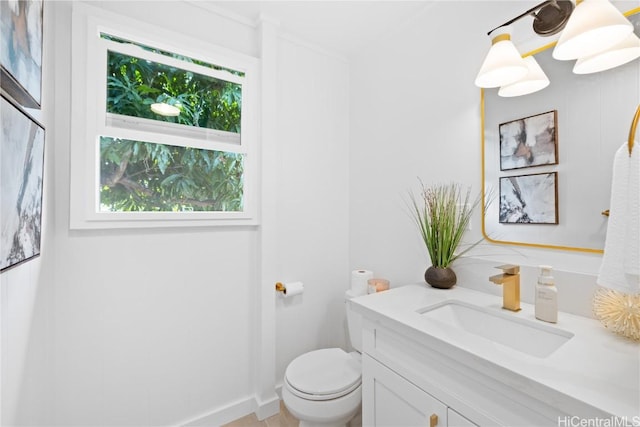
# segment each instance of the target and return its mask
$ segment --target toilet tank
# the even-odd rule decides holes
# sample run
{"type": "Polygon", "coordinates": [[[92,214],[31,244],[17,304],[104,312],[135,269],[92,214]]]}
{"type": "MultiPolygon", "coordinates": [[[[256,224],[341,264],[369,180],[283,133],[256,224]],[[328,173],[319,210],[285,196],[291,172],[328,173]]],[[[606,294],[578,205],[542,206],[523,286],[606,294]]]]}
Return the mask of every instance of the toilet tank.
{"type": "Polygon", "coordinates": [[[348,329],[349,340],[353,348],[362,354],[362,316],[353,310],[351,306],[350,300],[356,296],[350,291],[345,291],[345,306],[348,329]]]}

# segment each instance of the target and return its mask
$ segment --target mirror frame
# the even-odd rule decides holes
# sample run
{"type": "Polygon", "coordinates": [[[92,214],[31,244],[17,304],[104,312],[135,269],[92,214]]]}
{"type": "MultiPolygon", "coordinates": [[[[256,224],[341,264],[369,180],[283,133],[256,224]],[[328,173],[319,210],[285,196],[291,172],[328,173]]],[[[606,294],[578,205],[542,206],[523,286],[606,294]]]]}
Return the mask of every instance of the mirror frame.
{"type": "MultiPolygon", "coordinates": [[[[588,253],[604,254],[604,249],[599,249],[538,243],[522,242],[503,240],[496,240],[489,237],[486,232],[485,223],[486,221],[485,214],[487,206],[486,201],[485,178],[486,180],[485,166],[485,90],[481,88],[480,91],[481,139],[481,196],[482,200],[481,211],[481,227],[483,238],[490,243],[512,245],[528,247],[573,251],[588,253]]],[[[555,41],[528,52],[521,56],[525,57],[533,55],[554,47],[558,43],[555,41]]],[[[640,13],[640,7],[636,7],[624,13],[626,17],[640,13]]]]}

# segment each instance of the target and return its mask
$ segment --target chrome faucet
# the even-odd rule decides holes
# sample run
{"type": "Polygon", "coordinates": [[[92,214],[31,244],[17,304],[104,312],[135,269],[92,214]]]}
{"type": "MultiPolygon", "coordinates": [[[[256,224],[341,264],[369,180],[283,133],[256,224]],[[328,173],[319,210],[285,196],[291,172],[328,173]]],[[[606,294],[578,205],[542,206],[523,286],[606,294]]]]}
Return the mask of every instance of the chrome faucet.
{"type": "Polygon", "coordinates": [[[505,265],[497,266],[496,268],[501,269],[504,273],[488,277],[490,281],[498,285],[503,285],[503,309],[505,309],[516,312],[520,310],[520,276],[519,274],[520,266],[507,264],[505,265]]]}

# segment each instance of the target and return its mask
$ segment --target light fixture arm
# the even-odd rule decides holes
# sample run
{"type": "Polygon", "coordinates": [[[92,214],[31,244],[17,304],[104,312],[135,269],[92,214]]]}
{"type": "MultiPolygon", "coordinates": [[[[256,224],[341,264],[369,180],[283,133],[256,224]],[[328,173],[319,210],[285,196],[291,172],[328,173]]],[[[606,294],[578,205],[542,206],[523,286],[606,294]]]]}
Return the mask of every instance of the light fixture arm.
{"type": "Polygon", "coordinates": [[[510,25],[524,17],[529,15],[534,17],[534,30],[537,34],[545,36],[554,34],[562,30],[573,10],[574,6],[573,2],[569,0],[546,0],[497,27],[487,33],[489,36],[494,31],[500,28],[510,25]]]}
{"type": "Polygon", "coordinates": [[[535,12],[537,12],[543,7],[547,5],[552,3],[556,4],[556,0],[545,0],[545,1],[537,5],[523,13],[517,16],[497,27],[491,30],[486,34],[490,36],[492,32],[502,27],[510,25],[515,22],[526,16],[531,15],[536,18],[535,12]]]}

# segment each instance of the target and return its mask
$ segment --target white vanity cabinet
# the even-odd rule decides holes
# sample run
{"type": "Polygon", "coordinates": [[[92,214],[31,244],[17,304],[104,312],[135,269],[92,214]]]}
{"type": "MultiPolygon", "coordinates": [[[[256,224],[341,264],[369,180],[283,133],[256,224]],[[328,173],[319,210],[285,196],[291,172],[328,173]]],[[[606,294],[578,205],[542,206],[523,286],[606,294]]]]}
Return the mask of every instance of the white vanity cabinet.
{"type": "Polygon", "coordinates": [[[363,358],[363,402],[368,402],[363,407],[363,426],[412,427],[418,426],[441,427],[451,426],[458,427],[470,427],[477,426],[435,398],[412,383],[366,354],[363,358]]]}
{"type": "Polygon", "coordinates": [[[455,352],[443,347],[444,343],[431,342],[422,335],[410,336],[401,334],[381,323],[365,320],[363,331],[363,425],[368,426],[519,426],[557,426],[558,417],[568,415],[558,411],[540,400],[532,399],[520,390],[509,385],[512,379],[498,377],[491,373],[478,370],[458,358],[455,352]]]}
{"type": "Polygon", "coordinates": [[[561,338],[561,344],[548,352],[537,351],[545,342],[539,338],[534,339],[521,327],[508,337],[514,342],[486,333],[479,335],[476,330],[498,331],[506,324],[510,329],[516,321],[540,332],[532,305],[522,304],[521,312],[508,314],[508,319],[501,313],[501,298],[462,288],[453,288],[445,292],[420,285],[408,285],[387,291],[355,298],[349,302],[362,317],[363,403],[363,426],[518,426],[555,427],[570,420],[585,423],[591,420],[607,420],[623,426],[625,421],[637,423],[640,418],[640,354],[636,343],[620,339],[605,331],[596,320],[561,313],[555,334],[545,325],[547,333],[561,338]],[[435,312],[434,307],[452,306],[477,307],[486,313],[499,312],[499,322],[474,324],[473,328],[452,323],[445,312],[435,312]],[[522,342],[534,344],[523,347],[522,342]]]}
{"type": "Polygon", "coordinates": [[[477,425],[461,415],[454,410],[448,407],[447,412],[447,423],[449,427],[477,427],[477,425]]]}

